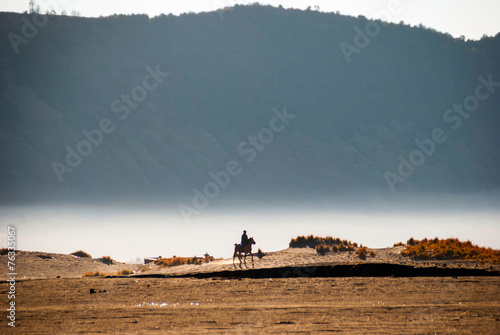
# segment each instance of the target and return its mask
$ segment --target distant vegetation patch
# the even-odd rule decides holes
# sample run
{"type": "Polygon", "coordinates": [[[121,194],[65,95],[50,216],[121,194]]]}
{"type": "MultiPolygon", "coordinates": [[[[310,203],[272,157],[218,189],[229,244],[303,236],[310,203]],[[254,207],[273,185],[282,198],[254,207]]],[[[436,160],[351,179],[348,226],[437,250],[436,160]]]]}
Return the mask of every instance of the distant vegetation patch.
{"type": "Polygon", "coordinates": [[[203,263],[208,263],[215,260],[214,257],[207,254],[204,258],[193,257],[191,258],[181,257],[163,258],[156,259],[153,263],[161,267],[168,267],[182,265],[186,264],[193,265],[199,265],[203,263]]]}
{"type": "Polygon", "coordinates": [[[7,255],[8,253],[8,248],[1,248],[0,251],[0,255],[7,255]]]}
{"type": "Polygon", "coordinates": [[[135,271],[127,269],[123,269],[123,270],[118,271],[115,275],[121,276],[124,275],[128,275],[135,274],[135,271]]]}
{"type": "Polygon", "coordinates": [[[115,263],[115,259],[114,261],[110,256],[105,256],[98,259],[98,260],[105,264],[110,265],[114,264],[115,263]]]}
{"type": "Polygon", "coordinates": [[[356,250],[356,254],[360,259],[365,260],[368,256],[373,257],[375,256],[375,252],[373,251],[368,250],[368,248],[366,247],[361,247],[356,250]]]}
{"type": "Polygon", "coordinates": [[[358,243],[340,239],[329,236],[325,237],[322,237],[312,235],[306,236],[299,236],[291,240],[288,247],[295,248],[301,248],[310,247],[315,249],[318,254],[322,255],[333,252],[356,251],[358,255],[361,259],[365,259],[367,255],[373,256],[376,254],[372,251],[367,251],[369,250],[361,245],[358,247],[358,243]]]}
{"type": "Polygon", "coordinates": [[[81,250],[77,251],[70,254],[73,255],[77,257],[84,258],[92,258],[91,255],[81,250]]]}
{"type": "Polygon", "coordinates": [[[337,250],[338,251],[353,250],[358,247],[358,243],[352,243],[351,241],[343,240],[339,238],[334,238],[330,236],[324,237],[320,237],[312,235],[306,236],[299,236],[291,240],[289,244],[289,248],[302,248],[309,247],[314,248],[318,245],[330,246],[331,247],[335,246],[339,249],[342,245],[342,250],[337,250]]]}
{"type": "Polygon", "coordinates": [[[489,248],[480,247],[471,243],[470,241],[462,242],[455,238],[443,239],[442,240],[437,238],[418,240],[411,238],[407,242],[406,249],[401,252],[404,255],[415,259],[440,260],[472,260],[491,261],[495,263],[500,263],[500,250],[489,248]]]}
{"type": "Polygon", "coordinates": [[[98,272],[88,272],[83,275],[85,277],[90,277],[94,276],[96,277],[105,276],[107,275],[103,273],[96,271],[98,272]]]}
{"type": "Polygon", "coordinates": [[[315,246],[315,248],[316,252],[321,255],[325,255],[326,253],[331,252],[331,250],[330,246],[327,246],[323,244],[319,244],[315,246]]]}
{"type": "Polygon", "coordinates": [[[83,275],[83,277],[101,277],[110,275],[119,276],[126,276],[131,275],[136,273],[136,271],[128,269],[124,269],[112,274],[108,274],[100,272],[88,272],[83,275]]]}

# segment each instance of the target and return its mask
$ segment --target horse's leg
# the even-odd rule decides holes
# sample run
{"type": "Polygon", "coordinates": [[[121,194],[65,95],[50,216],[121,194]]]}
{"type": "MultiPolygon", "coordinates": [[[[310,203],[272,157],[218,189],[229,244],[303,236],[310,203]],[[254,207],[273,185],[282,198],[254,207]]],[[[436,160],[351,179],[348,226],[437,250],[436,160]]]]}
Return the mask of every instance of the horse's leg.
{"type": "Polygon", "coordinates": [[[234,263],[234,260],[236,256],[237,253],[236,249],[233,254],[233,265],[236,270],[236,267],[234,263]]]}
{"type": "Polygon", "coordinates": [[[246,260],[247,254],[245,251],[244,259],[244,263],[246,268],[248,268],[247,263],[246,265],[246,260]]]}
{"type": "Polygon", "coordinates": [[[252,261],[252,268],[254,268],[254,264],[253,253],[250,253],[252,261]]]}

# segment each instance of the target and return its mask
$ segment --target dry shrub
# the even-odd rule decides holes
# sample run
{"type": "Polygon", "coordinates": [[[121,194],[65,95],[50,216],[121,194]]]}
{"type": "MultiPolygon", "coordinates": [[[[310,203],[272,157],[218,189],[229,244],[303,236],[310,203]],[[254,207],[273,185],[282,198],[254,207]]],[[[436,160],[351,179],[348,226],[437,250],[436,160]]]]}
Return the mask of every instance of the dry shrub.
{"type": "Polygon", "coordinates": [[[419,241],[412,238],[408,241],[408,246],[401,253],[412,258],[417,259],[454,260],[452,259],[491,261],[496,263],[500,263],[500,250],[496,250],[491,248],[486,248],[473,245],[470,241],[462,242],[455,238],[452,238],[441,240],[437,238],[431,240],[425,239],[419,241]]]}
{"type": "Polygon", "coordinates": [[[124,269],[119,271],[114,275],[122,275],[127,276],[135,273],[135,271],[127,269],[124,269]]]}
{"type": "Polygon", "coordinates": [[[401,242],[397,242],[399,243],[395,243],[394,246],[395,247],[399,246],[403,246],[405,245],[401,242]]]}
{"type": "Polygon", "coordinates": [[[1,248],[0,251],[0,255],[7,255],[9,251],[8,248],[1,248]]]}
{"type": "Polygon", "coordinates": [[[84,258],[92,258],[91,255],[81,250],[77,251],[70,254],[73,255],[77,257],[84,258]]]}
{"type": "Polygon", "coordinates": [[[109,256],[105,256],[98,259],[98,260],[105,264],[110,265],[114,264],[116,262],[109,256]]]}
{"type": "Polygon", "coordinates": [[[96,277],[102,276],[106,276],[106,274],[98,272],[88,272],[83,275],[85,277],[98,276],[96,277]]]}
{"type": "Polygon", "coordinates": [[[356,252],[357,255],[360,259],[365,260],[368,254],[368,248],[366,247],[360,247],[356,252]]]}
{"type": "Polygon", "coordinates": [[[207,254],[204,258],[199,258],[195,256],[191,258],[179,257],[166,258],[162,258],[156,259],[153,263],[161,267],[166,267],[177,266],[186,264],[191,265],[199,265],[203,263],[207,263],[213,261],[214,257],[207,254]]]}
{"type": "Polygon", "coordinates": [[[321,255],[326,255],[324,254],[331,251],[331,248],[328,246],[321,244],[317,245],[316,245],[315,249],[317,253],[321,255]]]}
{"type": "Polygon", "coordinates": [[[214,257],[209,255],[207,252],[204,256],[204,262],[206,263],[210,263],[208,262],[214,261],[214,257]]]}
{"type": "Polygon", "coordinates": [[[265,253],[259,248],[257,253],[257,257],[260,259],[262,259],[265,255],[265,253]]]}
{"type": "Polygon", "coordinates": [[[332,247],[335,246],[339,246],[342,244],[346,247],[351,246],[353,251],[357,247],[357,243],[352,243],[351,241],[343,240],[339,238],[334,238],[330,236],[322,237],[311,235],[307,236],[299,236],[290,240],[289,247],[292,248],[303,248],[307,247],[316,248],[317,245],[323,245],[332,247]]]}
{"type": "Polygon", "coordinates": [[[289,247],[298,248],[302,248],[309,247],[313,248],[317,245],[320,244],[319,238],[312,235],[310,235],[306,237],[304,236],[299,236],[296,238],[291,240],[289,244],[289,247]]]}

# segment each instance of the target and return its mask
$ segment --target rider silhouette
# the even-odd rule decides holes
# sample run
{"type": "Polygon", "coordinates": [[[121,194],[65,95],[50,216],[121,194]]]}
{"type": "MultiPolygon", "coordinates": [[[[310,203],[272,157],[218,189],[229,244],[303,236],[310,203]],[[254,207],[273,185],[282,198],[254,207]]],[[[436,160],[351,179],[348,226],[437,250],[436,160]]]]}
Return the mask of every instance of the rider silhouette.
{"type": "Polygon", "coordinates": [[[243,230],[243,233],[241,237],[241,247],[243,248],[248,242],[248,237],[246,233],[246,230],[243,230]]]}

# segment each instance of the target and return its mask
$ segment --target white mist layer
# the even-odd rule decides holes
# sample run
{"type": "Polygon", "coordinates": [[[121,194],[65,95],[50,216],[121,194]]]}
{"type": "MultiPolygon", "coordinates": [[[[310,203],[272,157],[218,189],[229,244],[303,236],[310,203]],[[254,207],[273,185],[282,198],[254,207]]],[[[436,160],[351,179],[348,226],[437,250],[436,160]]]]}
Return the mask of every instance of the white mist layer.
{"type": "Polygon", "coordinates": [[[411,238],[457,237],[461,240],[469,240],[478,245],[500,249],[500,211],[429,213],[425,214],[329,212],[314,213],[285,211],[269,214],[232,214],[221,215],[207,214],[198,216],[190,223],[185,223],[179,215],[152,210],[109,209],[93,207],[25,207],[7,208],[0,208],[0,247],[7,247],[7,225],[14,225],[17,229],[17,249],[67,254],[82,249],[94,257],[109,256],[116,260],[125,262],[150,256],[201,256],[206,252],[216,257],[232,257],[233,245],[239,241],[243,228],[256,240],[255,250],[272,251],[286,249],[291,238],[301,235],[331,236],[349,240],[374,248],[391,247],[395,243],[411,238]]]}

